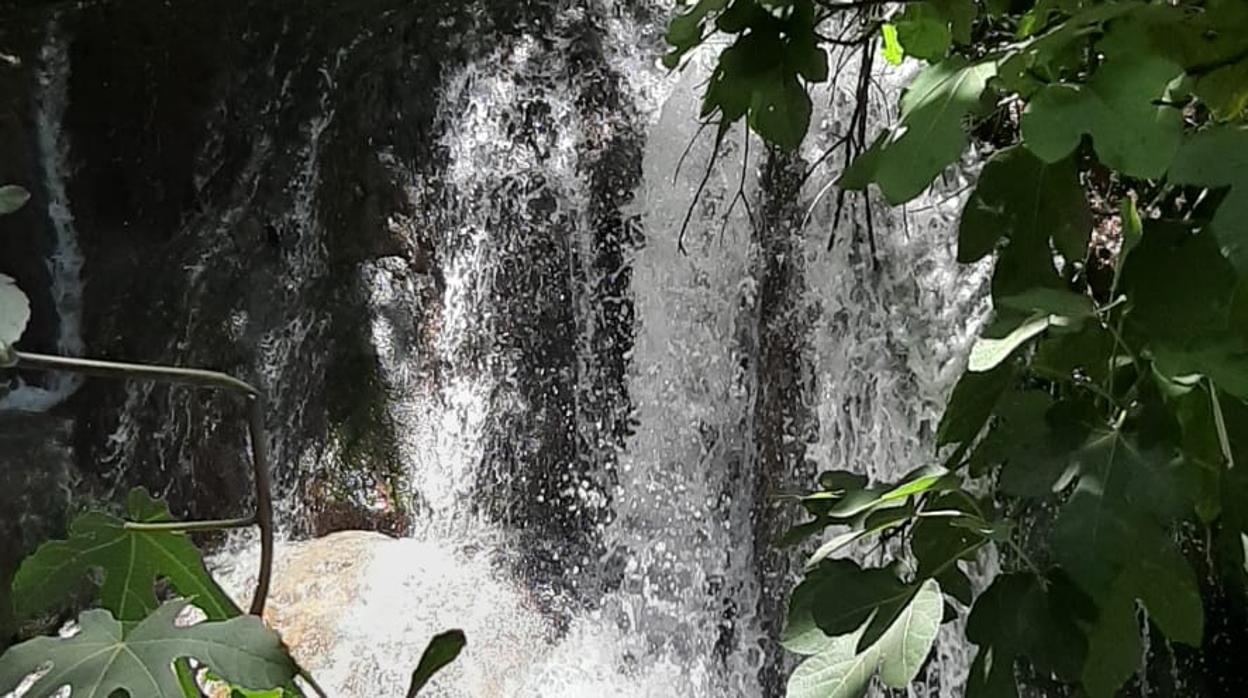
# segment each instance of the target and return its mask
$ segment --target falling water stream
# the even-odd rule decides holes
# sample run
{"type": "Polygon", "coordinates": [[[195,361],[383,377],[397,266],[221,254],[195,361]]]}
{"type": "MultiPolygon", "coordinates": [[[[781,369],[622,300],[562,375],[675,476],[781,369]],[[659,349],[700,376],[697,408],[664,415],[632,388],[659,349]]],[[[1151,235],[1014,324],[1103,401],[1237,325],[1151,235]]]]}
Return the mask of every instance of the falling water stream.
{"type": "MultiPolygon", "coordinates": [[[[273,619],[333,697],[399,696],[427,640],[444,628],[464,628],[469,648],[429,689],[429,695],[481,698],[715,698],[777,695],[793,662],[775,646],[794,558],[770,543],[796,514],[778,498],[829,467],[892,479],[927,461],[939,412],[982,311],[984,270],[956,265],[950,229],[965,183],[954,176],[908,210],[874,210],[874,241],[867,241],[861,205],[833,227],[834,197],[815,198],[839,167],[834,158],[798,190],[801,162],[770,160],[760,142],[730,135],[697,200],[694,195],[712,158],[712,133],[697,128],[697,95],[708,74],[710,54],[696,55],[688,68],[668,75],[655,61],[661,8],[644,17],[590,4],[561,14],[546,36],[505,36],[426,87],[445,164],[437,180],[382,147],[373,153],[427,220],[389,219],[397,236],[433,227],[440,278],[432,281],[401,255],[370,258],[354,267],[366,295],[367,327],[401,457],[403,502],[413,521],[401,538],[350,533],[314,555],[315,541],[298,540],[301,489],[286,487],[273,619]],[[595,27],[596,75],[611,76],[607,99],[585,73],[576,36],[585,22],[595,27]],[[683,255],[676,241],[692,205],[683,255]]],[[[326,334],[324,319],[302,294],[327,267],[319,217],[322,138],[343,116],[332,97],[339,65],[372,39],[364,34],[317,69],[326,95],[304,119],[282,224],[299,233],[286,254],[291,275],[273,289],[274,306],[289,307],[256,341],[256,370],[266,391],[283,392],[326,334]]],[[[48,42],[40,143],[59,251],[54,263],[62,327],[75,323],[73,218],[60,179],[67,146],[57,140],[55,99],[58,37],[48,42]]],[[[848,123],[850,75],[815,92],[816,120],[801,157],[812,163],[848,123]]],[[[946,638],[910,696],[954,698],[969,664],[968,647],[946,638]]],[[[229,588],[245,597],[258,553],[250,539],[240,537],[211,560],[229,588]]],[[[275,427],[279,459],[298,471],[331,456],[282,447],[281,430],[298,428],[287,416],[275,427]]],[[[227,235],[243,213],[240,207],[195,223],[205,239],[227,235]]],[[[122,419],[113,437],[119,451],[138,433],[137,421],[122,419]]],[[[216,248],[208,246],[188,274],[211,273],[216,248]]],[[[138,410],[150,394],[135,387],[125,409],[138,410]]],[[[252,152],[253,165],[274,156],[264,143],[252,152]]],[[[63,351],[78,353],[73,329],[65,329],[63,351]]],[[[229,317],[240,328],[253,321],[241,309],[229,317]]],[[[874,120],[882,127],[890,110],[881,105],[874,120]]]]}
{"type": "MultiPolygon", "coordinates": [[[[393,695],[428,637],[447,627],[465,628],[470,649],[431,690],[434,696],[586,697],[761,696],[777,689],[766,684],[775,653],[775,599],[763,598],[766,573],[792,580],[788,570],[759,570],[760,515],[779,510],[761,505],[782,491],[762,491],[764,481],[796,487],[819,468],[844,467],[891,479],[924,462],[944,396],[953,381],[981,307],[983,271],[958,269],[947,231],[959,204],[956,183],[907,212],[879,214],[877,269],[848,224],[829,250],[831,205],[817,205],[808,228],[788,227],[784,251],[764,250],[744,205],[727,210],[741,174],[732,157],[750,156],[745,189],[752,198],[766,196],[758,176],[762,158],[731,138],[698,204],[692,198],[712,153],[708,134],[697,137],[696,92],[709,69],[703,55],[683,74],[665,76],[633,46],[638,35],[625,26],[610,35],[645,126],[642,175],[628,212],[632,247],[615,273],[631,275],[624,299],[601,298],[581,248],[568,253],[568,316],[582,379],[596,362],[591,339],[601,310],[631,306],[634,319],[625,388],[635,419],[630,435],[612,452],[609,485],[567,479],[563,502],[608,514],[595,524],[602,545],[594,555],[565,561],[563,571],[574,587],[611,588],[587,605],[493,563],[524,541],[524,533],[482,515],[475,498],[494,410],[529,410],[516,388],[516,357],[489,349],[497,343],[500,266],[524,247],[507,233],[535,236],[551,220],[568,227],[567,245],[588,247],[586,182],[576,167],[588,154],[577,139],[587,128],[561,93],[543,93],[554,125],[544,157],[529,162],[504,131],[508,116],[542,84],[525,49],[468,66],[442,86],[451,179],[464,196],[456,229],[448,231],[443,317],[436,341],[447,361],[436,392],[420,386],[419,357],[406,356],[394,335],[395,307],[414,294],[398,263],[365,269],[373,295],[373,332],[387,381],[402,398],[390,407],[400,424],[411,490],[420,498],[418,523],[404,540],[377,543],[324,656],[313,661],[332,695],[393,695]],[[760,344],[780,342],[801,377],[793,419],[776,433],[758,434],[755,413],[769,387],[760,344]],[[759,479],[761,438],[801,445],[798,471],[759,479]],[[537,177],[541,185],[522,194],[540,213],[510,231],[496,227],[516,202],[501,203],[481,193],[506,191],[537,177]],[[783,298],[763,309],[768,253],[793,255],[783,298]],[[676,252],[675,237],[690,205],[695,205],[685,255],[676,252]],[[678,161],[692,138],[695,142],[683,165],[678,161]]],[[[937,659],[910,695],[955,697],[969,664],[968,647],[942,639],[937,659]]],[[[255,559],[222,559],[223,568],[246,571],[255,559]]],[[[840,118],[833,98],[824,112],[826,131],[840,118]]],[[[559,56],[547,56],[537,68],[557,75],[559,56]]],[[[816,135],[808,146],[812,157],[831,136],[816,135]]],[[[591,433],[602,424],[577,424],[591,433]]]]}

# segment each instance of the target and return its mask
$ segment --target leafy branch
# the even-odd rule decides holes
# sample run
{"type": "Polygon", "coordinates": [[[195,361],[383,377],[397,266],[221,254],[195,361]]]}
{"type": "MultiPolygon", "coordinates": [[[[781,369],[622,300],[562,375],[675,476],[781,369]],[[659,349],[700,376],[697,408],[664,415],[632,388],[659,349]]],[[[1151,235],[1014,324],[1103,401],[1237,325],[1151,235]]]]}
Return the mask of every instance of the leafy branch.
{"type": "MultiPolygon", "coordinates": [[[[1142,653],[1137,606],[1169,640],[1199,647],[1203,639],[1204,600],[1190,559],[1202,556],[1223,592],[1244,595],[1248,484],[1240,470],[1248,425],[1247,245],[1242,240],[1242,221],[1248,218],[1248,6],[1234,0],[1196,2],[935,0],[894,3],[821,0],[704,0],[671,22],[669,67],[715,32],[730,35],[704,95],[704,114],[716,115],[721,131],[742,118],[771,149],[795,151],[810,128],[810,102],[793,95],[787,120],[760,119],[752,96],[814,85],[827,74],[804,75],[790,59],[793,46],[839,49],[836,73],[858,56],[854,110],[848,129],[806,169],[807,179],[837,153],[844,169],[819,189],[803,220],[835,189],[834,228],[839,224],[847,192],[862,192],[871,254],[876,257],[868,191],[874,187],[891,206],[914,201],[975,143],[987,160],[961,214],[957,234],[959,262],[996,258],[991,289],[994,310],[947,405],[935,441],[946,468],[921,471],[899,482],[874,484],[843,469],[821,474],[818,490],[797,499],[812,517],[785,536],[789,543],[835,529],[811,555],[792,598],[784,646],[808,657],[789,680],[790,698],[850,698],[861,695],[888,658],[931,649],[925,632],[891,649],[874,644],[900,602],[928,583],[969,610],[966,637],[980,648],[965,693],[970,698],[1018,696],[1017,664],[1042,684],[1070,686],[1093,698],[1109,697],[1137,669],[1142,653]],[[924,64],[901,96],[898,122],[877,135],[867,133],[875,50],[894,66],[912,58],[924,64]],[[991,545],[1002,547],[1009,570],[976,598],[960,566],[991,545]],[[836,557],[875,537],[897,552],[893,565],[870,570],[836,557]],[[778,22],[787,22],[784,42],[751,42],[749,34],[778,22]],[[1192,522],[1208,533],[1202,540],[1182,535],[1192,522]]],[[[907,673],[879,672],[891,688],[907,673]]]]}

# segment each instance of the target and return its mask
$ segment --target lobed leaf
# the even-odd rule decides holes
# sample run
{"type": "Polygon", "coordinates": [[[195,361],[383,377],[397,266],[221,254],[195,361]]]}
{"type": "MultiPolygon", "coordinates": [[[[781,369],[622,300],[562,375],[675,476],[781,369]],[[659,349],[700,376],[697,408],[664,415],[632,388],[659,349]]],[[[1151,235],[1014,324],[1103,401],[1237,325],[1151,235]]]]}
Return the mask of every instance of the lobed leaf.
{"type": "Polygon", "coordinates": [[[111,698],[117,691],[134,698],[184,698],[183,689],[172,668],[177,659],[196,658],[227,682],[249,689],[267,689],[282,686],[293,680],[296,670],[276,634],[266,628],[260,619],[248,616],[220,622],[206,622],[188,627],[176,627],[175,620],[189,602],[182,600],[167,602],[129,629],[105,610],[86,610],[79,618],[80,632],[67,639],[42,637],[15,646],[0,657],[0,692],[12,691],[31,674],[50,664],[50,670],[35,682],[25,694],[26,698],[46,698],[58,694],[62,686],[69,686],[73,698],[111,698]]]}
{"type": "MultiPolygon", "coordinates": [[[[99,604],[124,623],[138,622],[159,608],[153,587],[158,579],[166,579],[176,591],[189,599],[213,621],[238,616],[241,611],[208,574],[198,550],[187,535],[181,533],[127,530],[124,521],[103,513],[91,512],[81,516],[72,523],[68,540],[47,542],[23,561],[13,580],[13,599],[16,609],[30,616],[58,607],[87,576],[98,570],[103,576],[98,592],[99,604]]],[[[136,488],[129,494],[128,509],[130,518],[137,522],[164,522],[172,520],[165,503],[150,497],[146,491],[136,488]]]]}

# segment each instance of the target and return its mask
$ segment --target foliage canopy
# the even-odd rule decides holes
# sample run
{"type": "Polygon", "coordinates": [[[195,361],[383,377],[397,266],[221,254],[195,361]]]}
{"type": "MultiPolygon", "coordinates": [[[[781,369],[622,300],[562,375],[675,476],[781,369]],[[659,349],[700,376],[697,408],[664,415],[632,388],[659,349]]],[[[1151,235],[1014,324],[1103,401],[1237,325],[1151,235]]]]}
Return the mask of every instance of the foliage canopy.
{"type": "MultiPolygon", "coordinates": [[[[936,439],[941,461],[894,483],[871,483],[847,471],[828,471],[801,504],[812,518],[788,536],[796,540],[834,526],[838,532],[815,551],[792,598],[784,646],[808,657],[789,679],[790,697],[861,696],[877,671],[884,685],[901,686],[913,679],[935,636],[931,618],[949,620],[958,613],[919,611],[920,599],[933,593],[967,614],[966,637],[979,648],[966,691],[968,698],[1017,696],[1020,677],[1066,683],[1093,697],[1112,696],[1141,663],[1140,607],[1167,640],[1197,647],[1206,640],[1200,576],[1243,596],[1248,513],[1245,441],[1248,436],[1248,228],[1248,4],[1237,0],[924,0],[901,4],[823,0],[726,0],[700,3],[672,21],[670,67],[717,31],[727,38],[704,98],[703,117],[718,119],[720,135],[741,118],[774,149],[795,150],[809,130],[811,106],[805,90],[827,78],[827,58],[813,56],[832,44],[860,54],[859,73],[870,73],[876,52],[894,66],[910,58],[923,64],[902,94],[896,124],[868,140],[862,106],[834,148],[845,147],[840,189],[880,194],[891,205],[914,200],[974,143],[987,160],[964,207],[957,232],[959,262],[997,257],[991,287],[994,310],[947,405],[936,439]],[[900,543],[894,564],[867,569],[831,555],[872,536],[900,543]],[[963,567],[988,545],[1000,548],[1008,569],[976,596],[963,567]],[[791,118],[772,119],[781,110],[749,96],[783,91],[791,118]],[[905,638],[886,643],[894,620],[914,608],[905,638]],[[770,44],[745,29],[766,26],[770,44]]],[[[873,75],[859,75],[858,97],[865,101],[873,75]]]]}

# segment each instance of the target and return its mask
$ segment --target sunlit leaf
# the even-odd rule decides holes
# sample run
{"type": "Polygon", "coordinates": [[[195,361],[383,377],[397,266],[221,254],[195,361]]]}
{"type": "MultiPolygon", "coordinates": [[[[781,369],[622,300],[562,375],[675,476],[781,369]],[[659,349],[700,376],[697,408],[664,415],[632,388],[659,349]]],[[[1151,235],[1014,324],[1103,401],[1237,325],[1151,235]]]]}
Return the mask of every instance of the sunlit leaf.
{"type": "Polygon", "coordinates": [[[967,370],[974,372],[983,372],[991,370],[998,366],[1016,350],[1031,339],[1048,329],[1051,323],[1049,313],[1037,313],[1032,315],[1010,332],[1003,337],[979,337],[972,347],[967,370]]]}
{"type": "Polygon", "coordinates": [[[882,54],[886,61],[893,65],[900,65],[904,59],[904,52],[898,38],[898,29],[896,25],[889,23],[885,23],[881,28],[881,34],[883,46],[882,54]]]}
{"type": "Polygon", "coordinates": [[[943,598],[938,582],[934,579],[928,579],[919,587],[918,591],[880,638],[875,648],[880,656],[880,678],[885,685],[895,688],[905,688],[914,680],[931,650],[940,626],[943,613],[943,598]]]}
{"type": "Polygon", "coordinates": [[[1039,91],[1030,101],[1022,117],[1023,142],[1030,151],[1046,162],[1057,162],[1069,156],[1085,133],[1091,135],[1094,148],[1101,162],[1129,176],[1154,179],[1165,173],[1178,148],[1182,132],[1181,114],[1178,109],[1156,102],[1164,96],[1169,83],[1181,74],[1182,68],[1170,61],[1154,54],[1142,54],[1106,61],[1087,84],[1053,84],[1039,91]]]}
{"type": "Polygon", "coordinates": [[[214,673],[230,683],[251,689],[265,689],[283,685],[292,680],[296,670],[276,634],[266,628],[260,619],[248,616],[217,622],[206,622],[186,627],[177,627],[174,621],[189,602],[184,600],[168,602],[129,629],[105,610],[88,610],[79,617],[80,632],[67,639],[42,637],[17,645],[0,657],[0,691],[8,692],[47,663],[52,668],[25,693],[26,698],[42,698],[58,695],[61,687],[69,685],[74,698],[110,698],[119,691],[134,698],[183,698],[182,688],[172,668],[176,659],[190,657],[205,663],[214,673]]]}
{"type": "MultiPolygon", "coordinates": [[[[157,579],[165,579],[182,595],[188,598],[213,621],[239,615],[238,608],[209,575],[203,564],[199,551],[186,534],[164,531],[128,531],[123,520],[98,512],[88,512],[73,521],[68,540],[45,543],[32,555],[24,560],[13,581],[13,602],[19,611],[31,615],[55,608],[63,604],[84,579],[97,570],[103,575],[98,594],[100,604],[122,622],[137,622],[159,607],[154,590],[157,579]]],[[[165,503],[152,499],[143,489],[134,489],[129,496],[129,515],[133,521],[150,523],[172,521],[165,503]]]]}
{"type": "Polygon", "coordinates": [[[858,698],[864,694],[880,662],[874,651],[857,653],[858,635],[853,634],[832,639],[816,654],[805,659],[794,671],[787,684],[786,698],[858,698]]]}
{"type": "MultiPolygon", "coordinates": [[[[871,177],[889,202],[895,204],[907,201],[922,193],[946,166],[957,160],[967,146],[967,117],[981,109],[981,96],[990,77],[995,74],[995,64],[991,62],[972,64],[957,55],[925,68],[911,83],[902,96],[900,123],[881,142],[878,150],[867,151],[862,157],[872,157],[871,177]]],[[[852,178],[843,177],[841,183],[844,188],[861,182],[865,169],[852,178]]]]}

